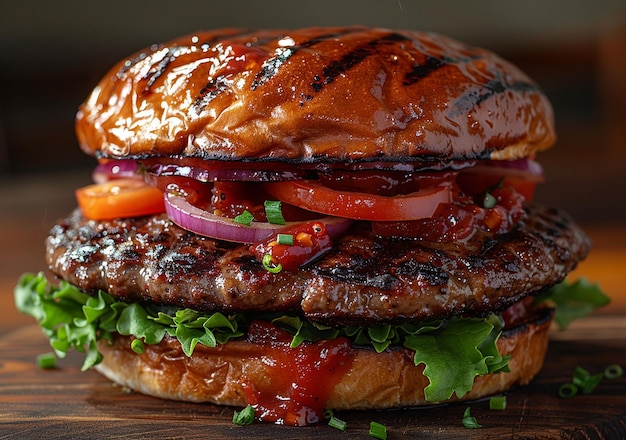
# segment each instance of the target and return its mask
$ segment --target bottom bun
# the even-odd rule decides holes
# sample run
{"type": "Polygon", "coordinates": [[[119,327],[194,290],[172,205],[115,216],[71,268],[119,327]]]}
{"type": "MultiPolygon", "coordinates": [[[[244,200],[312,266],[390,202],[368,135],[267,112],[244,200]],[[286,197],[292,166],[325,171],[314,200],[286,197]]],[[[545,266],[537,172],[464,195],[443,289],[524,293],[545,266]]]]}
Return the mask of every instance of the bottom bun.
{"type": "MultiPolygon", "coordinates": [[[[215,348],[209,348],[198,344],[191,358],[184,354],[177,340],[168,336],[158,345],[145,345],[145,351],[139,355],[130,349],[130,338],[118,335],[112,343],[101,342],[99,347],[104,360],[95,368],[113,382],[145,394],[171,400],[206,402],[222,405],[244,406],[250,403],[245,390],[251,384],[265,386],[275,372],[275,361],[267,357],[263,346],[243,340],[234,340],[215,348]]],[[[377,409],[426,405],[433,405],[424,398],[424,388],[430,383],[423,373],[423,365],[414,366],[413,352],[402,348],[390,349],[378,354],[373,350],[359,347],[351,349],[353,361],[337,379],[328,394],[324,408],[339,409],[377,409]]],[[[502,355],[510,355],[509,372],[476,377],[473,389],[460,399],[453,395],[449,401],[462,400],[473,400],[505,391],[516,385],[526,385],[541,370],[547,349],[549,329],[553,313],[552,309],[542,309],[533,321],[505,330],[498,341],[498,347],[502,355]]]]}

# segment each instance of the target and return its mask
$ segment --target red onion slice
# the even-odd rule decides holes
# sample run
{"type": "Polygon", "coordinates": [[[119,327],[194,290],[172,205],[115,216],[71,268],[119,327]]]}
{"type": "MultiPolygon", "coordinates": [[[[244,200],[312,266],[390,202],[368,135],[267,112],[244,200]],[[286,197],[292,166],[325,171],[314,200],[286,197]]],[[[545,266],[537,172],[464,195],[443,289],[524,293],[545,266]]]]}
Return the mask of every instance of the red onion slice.
{"type": "Polygon", "coordinates": [[[225,167],[222,169],[207,169],[199,167],[176,164],[155,164],[146,167],[146,172],[155,176],[173,176],[191,178],[203,182],[226,181],[237,181],[264,182],[288,180],[303,178],[309,171],[296,169],[290,170],[272,170],[250,169],[232,169],[225,167]]]}
{"type": "MultiPolygon", "coordinates": [[[[250,226],[237,223],[230,219],[214,215],[192,205],[183,197],[166,193],[164,197],[166,211],[170,219],[180,227],[200,235],[227,241],[243,243],[254,243],[262,240],[284,228],[301,222],[289,222],[284,225],[280,225],[253,221],[250,226]]],[[[318,220],[324,223],[329,234],[334,238],[344,233],[352,225],[352,220],[338,217],[325,217],[318,220]]]]}
{"type": "Polygon", "coordinates": [[[96,166],[92,173],[92,180],[96,183],[104,183],[114,179],[127,178],[134,178],[141,179],[141,176],[137,172],[137,162],[133,159],[125,159],[121,160],[112,160],[101,163],[96,166]]]}
{"type": "Polygon", "coordinates": [[[476,166],[465,169],[471,172],[477,171],[496,174],[523,177],[533,181],[540,182],[544,180],[544,171],[541,165],[534,160],[526,158],[513,160],[490,160],[478,162],[476,166]]]}

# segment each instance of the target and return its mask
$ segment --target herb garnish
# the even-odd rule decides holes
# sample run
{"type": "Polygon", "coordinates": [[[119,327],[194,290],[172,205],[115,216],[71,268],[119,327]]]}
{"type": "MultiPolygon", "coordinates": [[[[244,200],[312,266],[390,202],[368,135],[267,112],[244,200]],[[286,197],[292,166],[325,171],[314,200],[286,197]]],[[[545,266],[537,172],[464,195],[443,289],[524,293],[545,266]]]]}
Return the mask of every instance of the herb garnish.
{"type": "Polygon", "coordinates": [[[483,427],[477,421],[475,417],[471,416],[470,411],[470,407],[467,407],[464,412],[462,420],[462,424],[467,428],[472,429],[477,429],[483,427]]]}
{"type": "Polygon", "coordinates": [[[234,217],[233,220],[235,223],[242,224],[248,226],[250,226],[252,221],[254,220],[254,216],[248,210],[244,210],[242,213],[234,217]]]}
{"type": "Polygon", "coordinates": [[[234,411],[232,422],[233,424],[241,426],[248,425],[253,423],[255,418],[255,411],[253,406],[248,405],[240,411],[234,411]]]}
{"type": "Polygon", "coordinates": [[[387,431],[386,426],[377,422],[371,420],[370,424],[369,435],[374,438],[381,440],[386,440],[387,438],[387,431]]]}
{"type": "Polygon", "coordinates": [[[277,224],[282,225],[287,224],[285,220],[282,213],[281,202],[279,201],[266,200],[264,203],[265,213],[266,213],[267,221],[271,224],[277,224]]]}

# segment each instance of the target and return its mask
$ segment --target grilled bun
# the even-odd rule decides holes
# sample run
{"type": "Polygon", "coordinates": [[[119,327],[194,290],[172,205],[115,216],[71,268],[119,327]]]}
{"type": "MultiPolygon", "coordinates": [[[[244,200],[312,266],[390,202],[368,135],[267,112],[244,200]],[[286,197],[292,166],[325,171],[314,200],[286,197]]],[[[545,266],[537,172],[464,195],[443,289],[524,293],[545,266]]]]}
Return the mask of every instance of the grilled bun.
{"type": "Polygon", "coordinates": [[[438,162],[448,160],[521,158],[552,146],[555,139],[552,107],[535,83],[513,65],[486,50],[467,46],[437,34],[356,27],[265,31],[223,30],[199,33],[145,49],[114,66],[81,107],[77,117],[76,133],[83,151],[101,158],[116,158],[179,155],[222,160],[286,160],[300,162],[377,160],[438,162]]]}
{"type": "MultiPolygon", "coordinates": [[[[98,347],[104,358],[96,367],[98,371],[112,381],[147,395],[173,400],[196,402],[208,402],[221,405],[244,406],[248,403],[244,387],[245,383],[272,385],[272,356],[270,347],[244,340],[234,340],[212,349],[198,344],[191,358],[183,354],[179,341],[167,336],[159,345],[146,345],[143,354],[139,355],[131,350],[129,337],[117,335],[112,343],[101,341],[98,347]]],[[[325,407],[336,409],[377,409],[429,405],[434,403],[424,398],[424,388],[430,383],[423,373],[423,365],[414,366],[412,351],[397,347],[378,354],[372,349],[352,347],[353,360],[351,366],[330,391],[325,407]]],[[[476,377],[473,388],[460,400],[473,400],[505,391],[516,385],[526,385],[541,370],[547,349],[549,328],[552,318],[552,309],[544,308],[534,312],[530,321],[504,331],[496,345],[503,356],[510,355],[509,372],[476,377]]],[[[458,400],[453,394],[451,401],[458,400]]]]}

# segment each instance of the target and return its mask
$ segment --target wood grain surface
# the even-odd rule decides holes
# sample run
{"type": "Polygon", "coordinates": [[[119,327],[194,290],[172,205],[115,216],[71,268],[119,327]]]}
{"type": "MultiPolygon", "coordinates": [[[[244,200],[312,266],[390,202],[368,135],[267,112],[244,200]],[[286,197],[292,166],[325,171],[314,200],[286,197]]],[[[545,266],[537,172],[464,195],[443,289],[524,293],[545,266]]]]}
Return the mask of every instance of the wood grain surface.
{"type": "Polygon", "coordinates": [[[80,372],[82,357],[77,353],[59,362],[56,369],[41,370],[34,360],[39,353],[50,351],[47,342],[36,325],[25,326],[0,336],[0,439],[44,438],[48,439],[133,438],[172,439],[220,439],[235,438],[286,439],[371,438],[368,433],[370,420],[387,425],[389,439],[409,438],[430,439],[621,439],[626,438],[626,377],[614,380],[604,379],[593,393],[567,399],[557,397],[558,389],[562,383],[570,381],[573,368],[580,365],[593,374],[600,372],[609,364],[620,362],[626,367],[626,324],[623,317],[609,317],[600,315],[586,320],[579,333],[576,329],[553,339],[542,373],[528,386],[507,392],[507,407],[504,411],[489,410],[487,400],[430,408],[383,411],[347,411],[336,414],[348,423],[347,431],[341,432],[323,423],[313,427],[297,428],[257,423],[246,426],[233,426],[232,419],[234,408],[166,401],[141,395],[112,384],[94,371],[80,372]],[[467,429],[461,423],[463,413],[468,406],[483,428],[467,429]],[[607,328],[613,336],[607,339],[607,328]]]}

